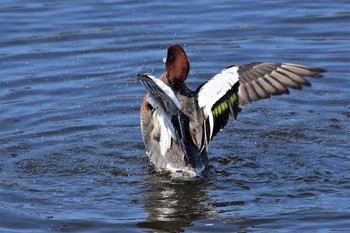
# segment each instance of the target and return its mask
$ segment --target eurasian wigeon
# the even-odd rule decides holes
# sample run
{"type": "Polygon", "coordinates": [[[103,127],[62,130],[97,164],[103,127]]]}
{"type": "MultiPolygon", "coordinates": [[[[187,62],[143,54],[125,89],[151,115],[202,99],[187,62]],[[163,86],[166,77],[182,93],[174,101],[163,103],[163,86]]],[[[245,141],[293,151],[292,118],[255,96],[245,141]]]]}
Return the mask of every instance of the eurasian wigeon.
{"type": "Polygon", "coordinates": [[[326,70],[297,64],[258,62],[241,65],[230,65],[203,84],[195,91],[190,90],[185,82],[189,72],[190,66],[187,56],[183,48],[177,44],[173,44],[168,48],[166,62],[166,72],[158,79],[150,74],[139,75],[138,79],[148,91],[143,100],[140,113],[142,136],[148,156],[157,169],[169,171],[173,173],[181,173],[187,176],[198,176],[208,167],[208,159],[207,155],[209,143],[218,132],[225,127],[230,116],[235,120],[238,114],[244,106],[260,99],[268,98],[272,95],[290,94],[288,88],[299,89],[310,84],[303,76],[320,78],[326,70]]]}

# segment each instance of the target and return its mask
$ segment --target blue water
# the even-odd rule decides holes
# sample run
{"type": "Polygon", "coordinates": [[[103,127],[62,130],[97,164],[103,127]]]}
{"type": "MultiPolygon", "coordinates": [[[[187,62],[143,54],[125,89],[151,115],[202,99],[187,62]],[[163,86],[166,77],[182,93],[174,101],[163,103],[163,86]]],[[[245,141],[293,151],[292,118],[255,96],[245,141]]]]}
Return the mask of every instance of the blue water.
{"type": "Polygon", "coordinates": [[[194,1],[166,3],[162,1],[33,1],[16,0],[3,2],[0,6],[1,35],[0,44],[0,232],[274,232],[350,232],[350,127],[349,123],[350,111],[350,3],[346,1],[194,1]],[[210,169],[206,177],[189,181],[172,180],[169,176],[155,172],[146,155],[141,138],[139,120],[139,107],[145,91],[135,78],[137,73],[150,72],[159,76],[164,70],[163,60],[168,45],[174,41],[183,45],[191,62],[191,70],[188,83],[193,89],[228,65],[258,61],[291,62],[325,68],[329,71],[324,79],[312,79],[312,87],[283,96],[257,102],[243,109],[235,123],[231,122],[214,140],[209,151],[210,169]]]}

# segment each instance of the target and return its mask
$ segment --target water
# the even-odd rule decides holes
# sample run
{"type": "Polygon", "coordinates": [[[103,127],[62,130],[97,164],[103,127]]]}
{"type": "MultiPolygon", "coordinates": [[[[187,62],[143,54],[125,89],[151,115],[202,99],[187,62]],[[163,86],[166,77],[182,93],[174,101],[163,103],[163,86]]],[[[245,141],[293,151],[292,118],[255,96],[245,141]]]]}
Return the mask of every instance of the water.
{"type": "Polygon", "coordinates": [[[200,232],[231,232],[350,231],[350,195],[349,115],[350,6],[348,1],[244,1],[233,3],[229,1],[194,1],[165,3],[161,1],[33,1],[16,0],[3,2],[0,7],[1,34],[0,43],[0,232],[7,232],[200,232]],[[240,114],[236,123],[231,123],[214,140],[209,151],[210,169],[204,178],[186,181],[172,180],[168,176],[155,172],[144,151],[139,124],[139,107],[145,91],[135,78],[136,73],[151,72],[159,76],[164,70],[163,60],[168,45],[174,41],[184,45],[191,63],[189,84],[193,89],[229,64],[257,61],[293,62],[329,69],[325,79],[312,80],[313,86],[302,91],[292,91],[291,95],[258,102],[246,107],[240,114]]]}

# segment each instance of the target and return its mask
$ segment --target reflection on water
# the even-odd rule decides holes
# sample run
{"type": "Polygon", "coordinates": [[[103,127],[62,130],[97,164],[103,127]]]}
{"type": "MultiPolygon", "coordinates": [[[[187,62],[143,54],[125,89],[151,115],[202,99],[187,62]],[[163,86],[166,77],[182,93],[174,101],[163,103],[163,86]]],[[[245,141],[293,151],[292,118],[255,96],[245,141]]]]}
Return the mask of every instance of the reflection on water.
{"type": "Polygon", "coordinates": [[[138,227],[152,229],[169,232],[180,232],[186,227],[191,226],[193,221],[204,219],[208,219],[215,215],[215,211],[211,205],[211,200],[207,193],[208,185],[208,181],[203,178],[199,180],[195,179],[191,181],[169,180],[169,177],[159,177],[158,182],[152,181],[144,192],[145,198],[144,207],[147,213],[147,217],[144,221],[137,224],[138,227]]]}

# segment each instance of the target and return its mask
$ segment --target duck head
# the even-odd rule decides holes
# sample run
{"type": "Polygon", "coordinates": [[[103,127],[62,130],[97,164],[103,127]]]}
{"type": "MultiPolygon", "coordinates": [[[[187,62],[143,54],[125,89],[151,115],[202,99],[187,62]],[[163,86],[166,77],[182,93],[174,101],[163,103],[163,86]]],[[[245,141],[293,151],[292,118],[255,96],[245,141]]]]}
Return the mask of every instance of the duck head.
{"type": "Polygon", "coordinates": [[[168,49],[167,53],[166,66],[167,75],[166,76],[167,82],[174,90],[178,91],[183,84],[186,79],[189,72],[190,66],[187,56],[185,52],[181,46],[177,44],[172,44],[168,49]]]}

